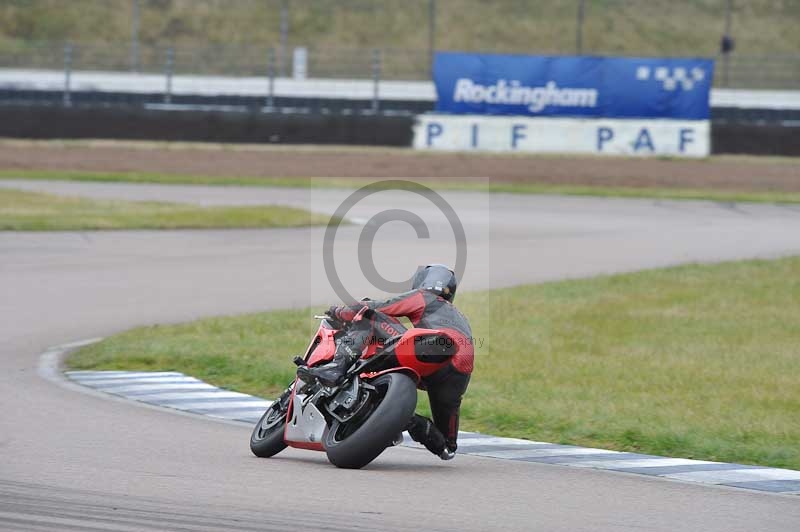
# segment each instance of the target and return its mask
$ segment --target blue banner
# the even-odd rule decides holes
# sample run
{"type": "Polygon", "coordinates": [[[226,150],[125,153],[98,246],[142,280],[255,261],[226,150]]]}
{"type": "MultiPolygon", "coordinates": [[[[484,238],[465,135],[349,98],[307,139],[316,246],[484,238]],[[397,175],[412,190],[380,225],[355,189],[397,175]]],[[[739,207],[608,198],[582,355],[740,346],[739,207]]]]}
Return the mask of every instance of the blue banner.
{"type": "Polygon", "coordinates": [[[449,52],[439,52],[435,56],[433,74],[437,92],[437,111],[455,114],[473,114],[618,118],[660,118],[702,120],[709,118],[709,99],[715,61],[708,59],[637,58],[502,55],[449,52]]]}

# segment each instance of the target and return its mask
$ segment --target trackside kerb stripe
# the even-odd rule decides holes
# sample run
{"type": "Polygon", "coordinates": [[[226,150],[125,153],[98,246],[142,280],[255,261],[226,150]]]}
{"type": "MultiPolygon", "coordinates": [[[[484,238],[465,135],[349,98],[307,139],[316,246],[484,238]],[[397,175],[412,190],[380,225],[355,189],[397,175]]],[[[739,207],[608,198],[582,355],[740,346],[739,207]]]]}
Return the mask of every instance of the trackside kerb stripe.
{"type": "Polygon", "coordinates": [[[198,379],[186,377],[170,376],[162,376],[149,378],[147,377],[141,377],[129,379],[120,376],[104,379],[88,379],[79,381],[86,385],[96,387],[103,385],[126,384],[126,385],[135,384],[177,383],[200,382],[198,379]]]}
{"type": "Polygon", "coordinates": [[[699,461],[677,458],[661,458],[657,459],[639,459],[619,460],[597,461],[586,461],[576,465],[582,467],[586,467],[608,469],[628,469],[639,468],[662,467],[676,466],[699,465],[717,464],[717,462],[699,461]]]}
{"type": "MultiPolygon", "coordinates": [[[[484,457],[631,473],[690,482],[712,484],[767,492],[800,495],[800,471],[765,467],[665,457],[531,441],[522,439],[496,437],[477,433],[459,432],[459,453],[484,457]]],[[[65,374],[72,381],[97,390],[137,401],[215,418],[255,423],[272,402],[260,398],[237,392],[226,391],[177,372],[71,371],[65,374]]],[[[406,435],[406,447],[423,448],[406,435]]]]}
{"type": "Polygon", "coordinates": [[[236,392],[229,392],[220,390],[212,391],[185,390],[179,391],[152,393],[138,395],[131,393],[126,396],[135,400],[162,404],[167,401],[179,399],[231,399],[229,398],[243,399],[253,397],[236,392]]]}
{"type": "Polygon", "coordinates": [[[655,476],[665,476],[669,474],[696,471],[716,471],[747,468],[758,469],[764,466],[749,466],[737,464],[716,463],[710,464],[691,465],[677,466],[656,467],[640,468],[614,468],[610,470],[655,476]]]}
{"type": "Polygon", "coordinates": [[[129,372],[119,371],[99,372],[79,371],[77,372],[69,372],[69,376],[72,380],[79,381],[86,381],[107,379],[114,378],[131,379],[140,378],[173,377],[188,377],[180,373],[174,372],[129,372]]]}
{"type": "Polygon", "coordinates": [[[135,394],[165,392],[177,390],[204,390],[208,391],[216,389],[205,383],[197,383],[183,383],[167,384],[163,383],[153,384],[143,384],[104,386],[94,387],[98,390],[116,394],[125,393],[135,394]]]}
{"type": "Polygon", "coordinates": [[[725,485],[736,487],[761,491],[780,492],[795,495],[800,495],[800,481],[794,480],[787,481],[763,481],[730,483],[725,485]]]}
{"type": "MultiPolygon", "coordinates": [[[[181,408],[189,410],[198,411],[226,410],[239,409],[244,409],[248,408],[257,409],[262,413],[271,403],[263,401],[230,401],[208,402],[202,402],[197,401],[180,404],[181,408]]],[[[166,405],[174,408],[173,402],[166,405]]]]}
{"type": "Polygon", "coordinates": [[[201,404],[222,404],[226,402],[240,402],[244,403],[269,405],[272,402],[263,400],[259,398],[249,396],[241,397],[237,396],[229,397],[217,393],[212,395],[212,397],[196,397],[203,394],[195,394],[186,397],[186,396],[175,399],[160,400],[161,404],[168,406],[174,405],[201,404]]]}

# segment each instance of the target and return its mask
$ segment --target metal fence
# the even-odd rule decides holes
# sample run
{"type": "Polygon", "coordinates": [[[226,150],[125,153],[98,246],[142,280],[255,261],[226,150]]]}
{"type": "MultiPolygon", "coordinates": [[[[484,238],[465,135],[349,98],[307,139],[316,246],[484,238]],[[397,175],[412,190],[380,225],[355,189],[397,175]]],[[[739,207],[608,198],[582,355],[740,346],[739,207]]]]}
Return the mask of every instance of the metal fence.
{"type": "Polygon", "coordinates": [[[519,53],[641,55],[646,56],[711,56],[720,59],[715,83],[718,87],[800,89],[800,0],[274,0],[70,0],[7,0],[0,10],[0,68],[80,70],[202,75],[290,77],[301,73],[308,78],[429,80],[433,50],[456,50],[519,53]],[[732,37],[733,50],[723,54],[721,44],[724,36],[732,37]]]}

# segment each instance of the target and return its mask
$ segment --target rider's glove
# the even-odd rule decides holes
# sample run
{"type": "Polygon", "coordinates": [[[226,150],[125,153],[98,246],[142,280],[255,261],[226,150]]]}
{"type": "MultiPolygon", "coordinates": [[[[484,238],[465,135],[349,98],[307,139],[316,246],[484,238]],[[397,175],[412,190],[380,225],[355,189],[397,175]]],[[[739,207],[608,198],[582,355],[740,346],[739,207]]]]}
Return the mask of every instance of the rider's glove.
{"type": "Polygon", "coordinates": [[[326,313],[328,315],[337,320],[341,322],[348,322],[353,320],[356,314],[353,310],[348,307],[344,306],[331,306],[326,313]]]}

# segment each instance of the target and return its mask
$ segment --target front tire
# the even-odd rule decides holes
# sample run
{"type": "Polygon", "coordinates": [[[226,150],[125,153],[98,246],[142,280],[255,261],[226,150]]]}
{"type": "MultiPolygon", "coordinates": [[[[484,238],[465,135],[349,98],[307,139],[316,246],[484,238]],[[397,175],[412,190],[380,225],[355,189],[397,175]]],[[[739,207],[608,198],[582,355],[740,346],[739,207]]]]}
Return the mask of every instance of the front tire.
{"type": "Polygon", "coordinates": [[[358,469],[367,465],[391,445],[394,438],[404,430],[415,411],[417,400],[416,385],[412,379],[403,373],[393,372],[381,376],[368,382],[378,390],[377,396],[373,398],[374,402],[366,418],[362,417],[344,423],[334,420],[323,436],[323,442],[329,461],[337,467],[349,469],[358,469]]]}
{"type": "Polygon", "coordinates": [[[255,456],[263,458],[271,457],[285,449],[287,445],[284,440],[284,432],[286,421],[286,411],[280,408],[280,400],[277,400],[268,408],[254,428],[250,440],[250,449],[255,456]]]}

